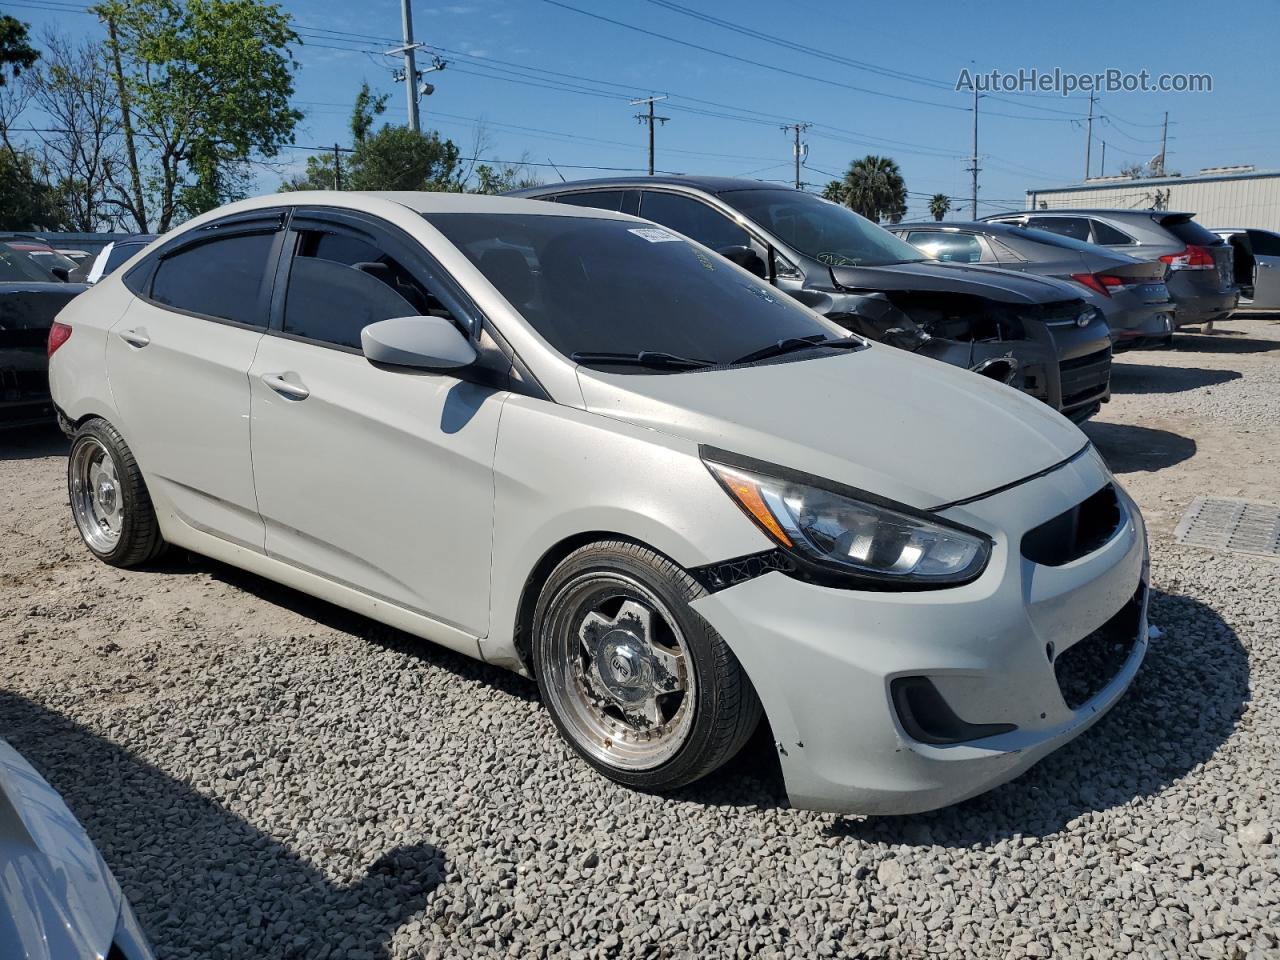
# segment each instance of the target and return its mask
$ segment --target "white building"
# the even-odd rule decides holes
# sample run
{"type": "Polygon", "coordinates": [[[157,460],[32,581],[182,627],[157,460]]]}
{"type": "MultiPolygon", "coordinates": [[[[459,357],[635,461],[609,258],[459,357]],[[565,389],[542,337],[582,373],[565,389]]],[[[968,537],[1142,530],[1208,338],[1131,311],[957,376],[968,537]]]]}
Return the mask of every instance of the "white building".
{"type": "Polygon", "coordinates": [[[1195,213],[1197,222],[1207,227],[1227,226],[1259,228],[1280,231],[1280,170],[1257,170],[1251,166],[1205,168],[1195,175],[1139,179],[1120,177],[1093,178],[1079,184],[1027,191],[1027,209],[1091,208],[1164,209],[1195,213]]]}

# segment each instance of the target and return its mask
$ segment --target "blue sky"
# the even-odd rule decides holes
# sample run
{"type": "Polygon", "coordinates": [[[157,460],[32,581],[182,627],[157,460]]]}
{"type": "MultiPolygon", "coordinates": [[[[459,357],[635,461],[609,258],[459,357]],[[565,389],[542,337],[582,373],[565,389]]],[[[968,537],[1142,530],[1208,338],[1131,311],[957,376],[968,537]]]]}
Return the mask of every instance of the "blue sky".
{"type": "MultiPolygon", "coordinates": [[[[1167,1],[1141,14],[1115,2],[1059,4],[1017,2],[856,4],[795,0],[672,0],[680,6],[866,65],[859,68],[701,21],[649,0],[556,0],[573,7],[742,59],[734,59],[603,21],[544,0],[414,0],[416,38],[443,51],[447,69],[429,76],[436,93],[422,101],[425,126],[438,129],[470,156],[478,120],[486,124],[485,158],[556,163],[568,179],[606,174],[572,166],[643,167],[647,137],[629,98],[669,93],[658,112],[672,119],[658,129],[657,166],[670,171],[790,179],[791,142],[779,126],[792,120],[819,123],[804,136],[809,148],[803,179],[819,186],[866,152],[896,158],[912,193],[910,216],[921,215],[932,192],[968,197],[972,126],[971,95],[951,89],[961,70],[1060,69],[1082,73],[1106,70],[1209,73],[1213,93],[1113,93],[1100,95],[1095,113],[1092,173],[1097,175],[1105,139],[1107,173],[1156,154],[1163,110],[1171,116],[1168,168],[1190,174],[1205,166],[1243,163],[1280,167],[1280,104],[1275,101],[1275,48],[1280,8],[1274,1],[1227,7],[1167,1]]],[[[346,143],[348,107],[362,80],[391,95],[386,120],[404,122],[404,94],[390,72],[398,62],[381,54],[400,34],[399,0],[291,0],[283,3],[306,41],[297,54],[296,103],[307,115],[295,138],[300,145],[346,143]]],[[[1079,181],[1084,170],[1086,96],[1003,95],[1003,100],[984,98],[979,107],[980,214],[1023,205],[1025,189],[1079,181]]],[[[40,29],[51,25],[75,33],[98,34],[93,17],[49,10],[46,0],[4,3],[4,8],[40,29]]],[[[259,186],[274,190],[280,176],[264,169],[259,186]]],[[[302,166],[305,150],[285,155],[286,166],[302,166]]]]}

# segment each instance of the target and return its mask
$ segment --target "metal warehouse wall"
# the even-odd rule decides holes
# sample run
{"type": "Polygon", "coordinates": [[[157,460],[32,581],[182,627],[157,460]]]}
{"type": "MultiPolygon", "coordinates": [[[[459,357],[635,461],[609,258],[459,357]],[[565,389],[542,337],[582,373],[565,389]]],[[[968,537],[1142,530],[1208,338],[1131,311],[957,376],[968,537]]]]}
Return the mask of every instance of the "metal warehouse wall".
{"type": "Polygon", "coordinates": [[[1150,208],[1155,192],[1170,192],[1166,209],[1194,212],[1198,222],[1207,227],[1224,226],[1253,227],[1280,231],[1280,173],[1249,176],[1197,178],[1167,178],[1044,190],[1028,191],[1028,209],[1037,209],[1044,203],[1050,208],[1150,208]]]}

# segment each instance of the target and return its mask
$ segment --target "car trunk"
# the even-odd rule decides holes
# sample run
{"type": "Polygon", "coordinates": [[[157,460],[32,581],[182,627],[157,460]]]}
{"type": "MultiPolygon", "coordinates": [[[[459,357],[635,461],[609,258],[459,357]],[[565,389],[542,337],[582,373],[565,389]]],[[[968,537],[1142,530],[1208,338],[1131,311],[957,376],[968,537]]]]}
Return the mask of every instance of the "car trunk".
{"type": "Polygon", "coordinates": [[[57,283],[0,283],[0,427],[23,425],[53,419],[48,382],[47,342],[50,327],[57,314],[84,286],[57,283]]]}

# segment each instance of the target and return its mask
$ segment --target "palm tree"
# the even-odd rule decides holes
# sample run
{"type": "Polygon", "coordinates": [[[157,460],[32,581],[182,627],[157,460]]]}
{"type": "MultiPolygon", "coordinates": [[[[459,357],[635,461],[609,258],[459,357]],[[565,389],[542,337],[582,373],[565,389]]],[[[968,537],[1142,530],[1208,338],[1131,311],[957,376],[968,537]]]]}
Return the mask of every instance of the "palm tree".
{"type": "Polygon", "coordinates": [[[893,223],[899,222],[905,214],[907,206],[907,194],[904,180],[897,164],[891,158],[869,155],[851,163],[843,179],[845,204],[858,213],[876,222],[883,219],[893,223]]]}
{"type": "Polygon", "coordinates": [[[945,194],[937,193],[932,196],[928,205],[929,211],[936,221],[942,221],[947,212],[951,209],[951,202],[949,197],[945,194]]]}

